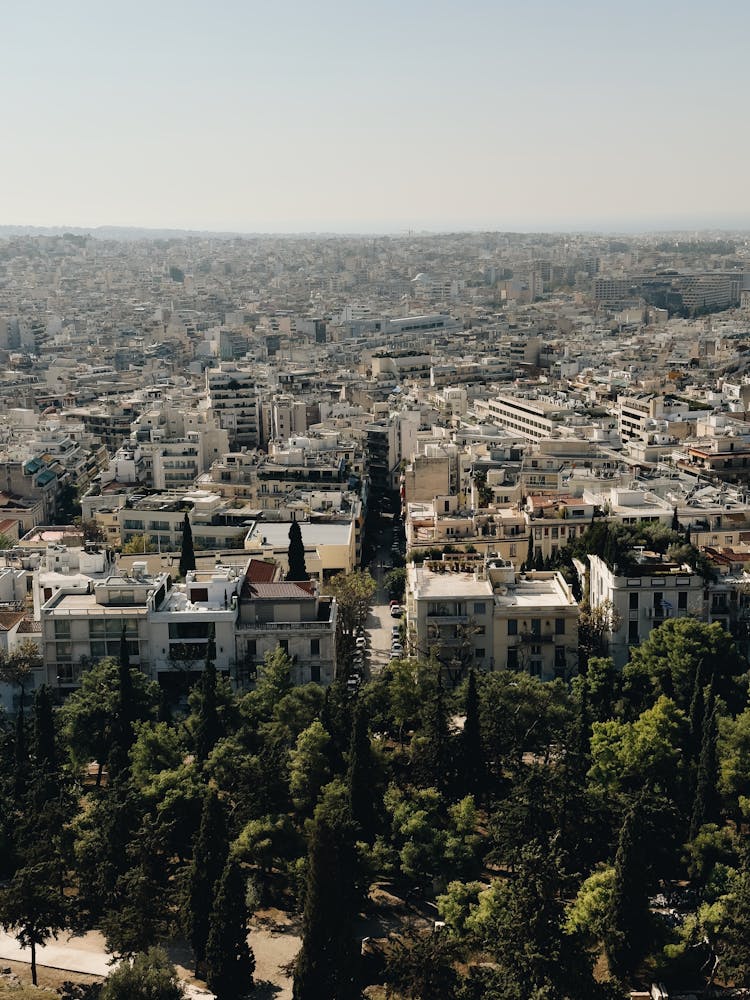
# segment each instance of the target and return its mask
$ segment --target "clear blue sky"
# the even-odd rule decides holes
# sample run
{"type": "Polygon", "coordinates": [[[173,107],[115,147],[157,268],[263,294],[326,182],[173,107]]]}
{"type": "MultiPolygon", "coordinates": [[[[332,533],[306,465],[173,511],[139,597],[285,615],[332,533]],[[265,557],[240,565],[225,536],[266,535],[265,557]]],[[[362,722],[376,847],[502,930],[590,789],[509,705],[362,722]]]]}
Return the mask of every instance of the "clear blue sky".
{"type": "Polygon", "coordinates": [[[528,0],[402,1],[277,0],[150,0],[7,0],[0,29],[2,156],[0,171],[0,223],[85,226],[102,224],[256,231],[389,231],[472,228],[649,228],[671,225],[750,225],[750,132],[745,111],[750,80],[750,4],[745,0],[620,0],[528,0]]]}

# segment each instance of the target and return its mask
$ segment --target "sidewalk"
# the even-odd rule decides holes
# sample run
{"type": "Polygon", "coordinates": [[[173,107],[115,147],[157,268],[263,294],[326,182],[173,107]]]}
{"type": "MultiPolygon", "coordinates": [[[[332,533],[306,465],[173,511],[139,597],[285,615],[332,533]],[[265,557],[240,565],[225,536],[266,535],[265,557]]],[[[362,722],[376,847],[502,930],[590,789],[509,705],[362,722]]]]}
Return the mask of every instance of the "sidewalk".
{"type": "MultiPolygon", "coordinates": [[[[70,972],[105,977],[109,974],[112,968],[111,957],[106,951],[104,937],[93,930],[84,937],[67,936],[64,932],[57,940],[52,939],[45,945],[36,946],[36,965],[70,972]]],[[[7,961],[30,963],[30,949],[22,948],[14,936],[0,929],[0,962],[7,961]]],[[[213,1000],[213,994],[191,984],[183,982],[186,995],[193,1000],[213,1000]]]]}

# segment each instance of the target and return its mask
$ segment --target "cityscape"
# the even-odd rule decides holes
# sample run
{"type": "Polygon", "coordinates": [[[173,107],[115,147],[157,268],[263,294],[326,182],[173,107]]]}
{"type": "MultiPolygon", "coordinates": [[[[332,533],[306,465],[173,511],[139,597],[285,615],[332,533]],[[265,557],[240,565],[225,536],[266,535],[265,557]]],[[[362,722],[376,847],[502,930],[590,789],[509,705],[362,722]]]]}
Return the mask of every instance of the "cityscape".
{"type": "Polygon", "coordinates": [[[750,224],[742,95],[747,92],[750,7],[738,0],[609,2],[385,0],[379,3],[132,0],[127,4],[7,3],[0,33],[4,151],[0,192],[0,1000],[710,1000],[750,997],[750,224]]]}
{"type": "Polygon", "coordinates": [[[372,997],[586,997],[731,995],[747,981],[745,829],[750,628],[750,238],[741,232],[617,234],[415,233],[387,236],[260,236],[5,228],[0,239],[0,516],[4,795],[0,949],[8,960],[25,961],[64,996],[163,996],[217,996],[372,997]]]}

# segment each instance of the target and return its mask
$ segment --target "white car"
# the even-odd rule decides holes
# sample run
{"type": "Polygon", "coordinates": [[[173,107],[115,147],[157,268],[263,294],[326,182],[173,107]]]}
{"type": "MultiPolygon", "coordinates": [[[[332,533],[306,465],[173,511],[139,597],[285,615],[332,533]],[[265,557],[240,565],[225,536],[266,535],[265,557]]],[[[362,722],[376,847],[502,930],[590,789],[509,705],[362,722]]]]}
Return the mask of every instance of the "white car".
{"type": "Polygon", "coordinates": [[[399,657],[403,655],[404,651],[403,645],[399,642],[393,642],[391,649],[391,657],[399,657]]]}
{"type": "Polygon", "coordinates": [[[364,649],[366,646],[366,638],[363,636],[358,636],[355,641],[355,647],[358,649],[364,649]]]}

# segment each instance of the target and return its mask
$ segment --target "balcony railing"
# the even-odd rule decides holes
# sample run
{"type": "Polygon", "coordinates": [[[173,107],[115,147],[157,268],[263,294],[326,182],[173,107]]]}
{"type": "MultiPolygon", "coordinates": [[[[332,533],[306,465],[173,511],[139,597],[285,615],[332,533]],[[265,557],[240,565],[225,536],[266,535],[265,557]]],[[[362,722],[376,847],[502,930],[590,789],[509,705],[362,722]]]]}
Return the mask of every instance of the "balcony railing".
{"type": "Polygon", "coordinates": [[[323,621],[270,622],[238,623],[236,627],[240,631],[264,631],[303,630],[320,630],[333,625],[331,618],[323,621]]]}

